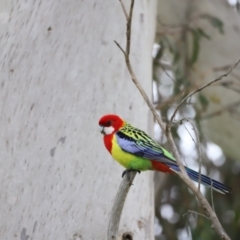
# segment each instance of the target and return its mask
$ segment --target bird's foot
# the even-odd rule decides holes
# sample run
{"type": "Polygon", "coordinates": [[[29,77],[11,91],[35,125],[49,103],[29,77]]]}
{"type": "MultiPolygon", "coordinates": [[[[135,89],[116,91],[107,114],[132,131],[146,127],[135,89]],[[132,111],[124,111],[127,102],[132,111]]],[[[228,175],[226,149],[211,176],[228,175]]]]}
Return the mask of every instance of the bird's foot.
{"type": "Polygon", "coordinates": [[[132,169],[128,169],[124,170],[122,174],[122,179],[126,173],[127,174],[127,178],[129,182],[130,180],[130,172],[134,172],[135,171],[139,173],[140,175],[141,171],[140,170],[132,169]]]}

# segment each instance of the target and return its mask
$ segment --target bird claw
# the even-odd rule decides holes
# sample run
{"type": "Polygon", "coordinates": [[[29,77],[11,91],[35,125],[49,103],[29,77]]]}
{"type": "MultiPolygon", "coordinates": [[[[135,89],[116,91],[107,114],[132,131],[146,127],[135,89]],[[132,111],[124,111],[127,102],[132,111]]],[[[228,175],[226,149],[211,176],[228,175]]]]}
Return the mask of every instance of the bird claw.
{"type": "Polygon", "coordinates": [[[127,174],[127,178],[129,182],[130,180],[130,174],[128,173],[136,171],[137,172],[140,174],[142,172],[139,170],[131,169],[127,169],[125,170],[124,170],[122,174],[122,179],[126,173],[127,174]]]}

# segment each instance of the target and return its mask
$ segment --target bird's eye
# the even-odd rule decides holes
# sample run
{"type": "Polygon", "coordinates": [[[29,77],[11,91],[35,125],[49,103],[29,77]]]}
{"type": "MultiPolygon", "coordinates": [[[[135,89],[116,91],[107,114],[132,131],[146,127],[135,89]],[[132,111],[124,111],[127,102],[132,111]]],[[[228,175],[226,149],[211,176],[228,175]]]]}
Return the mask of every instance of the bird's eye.
{"type": "Polygon", "coordinates": [[[112,122],[111,121],[107,121],[106,124],[107,127],[111,126],[112,122]]]}

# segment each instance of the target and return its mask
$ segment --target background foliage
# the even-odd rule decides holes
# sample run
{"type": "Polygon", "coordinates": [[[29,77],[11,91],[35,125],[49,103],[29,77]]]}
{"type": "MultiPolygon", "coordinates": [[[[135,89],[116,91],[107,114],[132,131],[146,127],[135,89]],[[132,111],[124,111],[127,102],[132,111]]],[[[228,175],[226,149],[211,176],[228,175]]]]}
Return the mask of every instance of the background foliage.
{"type": "MultiPolygon", "coordinates": [[[[199,159],[201,159],[201,164],[202,172],[232,187],[234,190],[232,194],[224,195],[217,193],[212,194],[210,189],[201,188],[205,194],[207,199],[213,204],[217,214],[224,228],[233,240],[239,239],[240,233],[240,191],[238,191],[240,179],[240,162],[232,159],[223,153],[219,147],[213,143],[209,142],[209,138],[205,136],[204,124],[201,123],[206,120],[205,115],[210,103],[203,91],[195,95],[184,104],[180,109],[176,118],[176,122],[173,132],[181,152],[186,165],[198,170],[199,159]]],[[[207,33],[203,27],[199,26],[198,21],[205,20],[223,36],[225,33],[225,24],[219,17],[208,14],[203,14],[193,17],[190,12],[188,18],[192,20],[181,25],[165,25],[159,20],[160,30],[157,35],[157,41],[153,53],[154,58],[153,79],[154,100],[156,108],[161,111],[163,119],[167,121],[180,101],[188,94],[196,88],[196,83],[192,79],[191,71],[195,71],[195,64],[199,59],[202,48],[202,41],[212,41],[212,35],[207,33]]],[[[164,181],[160,188],[156,187],[156,240],[171,239],[199,239],[210,240],[219,238],[210,225],[210,221],[203,216],[204,212],[199,206],[197,201],[194,201],[192,194],[184,184],[180,183],[179,178],[175,176],[168,176],[164,180],[157,175],[155,181],[164,181]]],[[[156,126],[155,137],[162,145],[166,144],[165,137],[161,134],[161,130],[156,126]]],[[[217,117],[224,111],[220,111],[219,114],[208,114],[209,118],[213,117],[217,117]]],[[[237,112],[238,105],[231,107],[231,112],[237,112]]],[[[232,11],[237,11],[239,2],[234,7],[232,11]]]]}

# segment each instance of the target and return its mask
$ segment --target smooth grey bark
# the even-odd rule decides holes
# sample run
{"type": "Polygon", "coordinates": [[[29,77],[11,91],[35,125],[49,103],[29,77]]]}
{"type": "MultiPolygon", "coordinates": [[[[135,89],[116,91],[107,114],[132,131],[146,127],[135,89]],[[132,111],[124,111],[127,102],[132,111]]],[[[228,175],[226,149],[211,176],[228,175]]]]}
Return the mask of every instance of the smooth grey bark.
{"type": "MultiPolygon", "coordinates": [[[[0,124],[0,210],[1,214],[0,225],[0,239],[36,240],[49,239],[78,239],[85,240],[106,238],[110,210],[121,179],[123,168],[113,161],[105,149],[98,128],[98,119],[105,113],[116,113],[140,128],[150,132],[151,126],[151,118],[147,106],[130,79],[122,54],[112,41],[117,40],[120,44],[125,45],[125,19],[118,1],[100,1],[94,0],[84,1],[50,0],[46,1],[38,0],[34,1],[0,0],[0,107],[1,111],[0,124]]],[[[125,231],[131,231],[135,239],[153,239],[153,177],[151,173],[143,173],[137,176],[127,198],[120,226],[119,238],[125,231]]],[[[155,21],[156,1],[136,1],[134,12],[132,39],[132,59],[135,70],[145,90],[151,96],[151,53],[155,30],[155,21]]]]}

